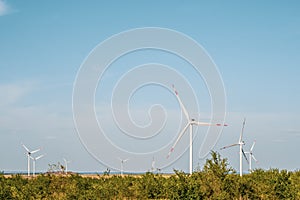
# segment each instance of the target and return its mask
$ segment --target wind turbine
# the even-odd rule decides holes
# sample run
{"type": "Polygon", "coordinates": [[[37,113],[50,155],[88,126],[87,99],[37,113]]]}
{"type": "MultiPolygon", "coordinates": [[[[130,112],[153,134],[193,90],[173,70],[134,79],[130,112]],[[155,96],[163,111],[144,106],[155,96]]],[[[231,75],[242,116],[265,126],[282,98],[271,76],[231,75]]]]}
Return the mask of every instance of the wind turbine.
{"type": "Polygon", "coordinates": [[[30,176],[30,160],[31,154],[35,153],[41,150],[39,149],[32,151],[30,151],[23,143],[22,145],[23,147],[26,151],[27,157],[28,171],[28,176],[30,176]]]}
{"type": "Polygon", "coordinates": [[[153,156],[151,166],[151,172],[154,173],[152,172],[156,171],[155,165],[155,161],[153,156]]]}
{"type": "Polygon", "coordinates": [[[124,160],[120,158],[119,159],[121,163],[121,176],[123,176],[123,167],[124,163],[128,161],[130,159],[124,159],[124,160]]]}
{"type": "Polygon", "coordinates": [[[254,141],[249,151],[250,152],[245,152],[245,154],[249,154],[249,158],[248,156],[249,160],[249,170],[251,173],[252,169],[252,159],[256,162],[258,162],[256,158],[254,157],[253,153],[253,149],[256,143],[256,141],[254,141]]]}
{"type": "Polygon", "coordinates": [[[33,176],[35,176],[35,169],[36,161],[41,158],[45,156],[43,155],[39,155],[41,156],[35,157],[30,156],[30,157],[33,161],[33,176]]]}
{"type": "Polygon", "coordinates": [[[193,134],[192,136],[193,130],[193,125],[202,126],[227,126],[225,123],[224,125],[217,123],[219,124],[215,124],[203,122],[199,122],[192,118],[191,119],[186,109],[181,100],[177,91],[174,86],[175,85],[172,85],[174,92],[180,105],[181,109],[185,116],[187,120],[187,124],[179,134],[175,142],[171,148],[167,156],[168,159],[169,157],[174,150],[174,149],[177,144],[188,128],[189,128],[189,134],[190,132],[189,140],[190,138],[189,145],[189,151],[190,149],[189,155],[190,153],[189,160],[189,173],[192,174],[193,166],[193,134]]]}
{"type": "Polygon", "coordinates": [[[67,160],[64,158],[63,158],[65,165],[65,172],[67,175],[68,171],[68,166],[67,168],[68,163],[72,162],[67,160]]]}
{"type": "Polygon", "coordinates": [[[244,129],[246,119],[244,117],[244,119],[241,132],[240,134],[239,141],[236,143],[220,148],[222,149],[220,150],[235,146],[239,146],[239,150],[240,162],[240,176],[242,176],[242,169],[243,171],[242,162],[243,155],[246,160],[248,163],[248,160],[243,149],[243,145],[245,145],[244,141],[242,140],[244,129]]]}

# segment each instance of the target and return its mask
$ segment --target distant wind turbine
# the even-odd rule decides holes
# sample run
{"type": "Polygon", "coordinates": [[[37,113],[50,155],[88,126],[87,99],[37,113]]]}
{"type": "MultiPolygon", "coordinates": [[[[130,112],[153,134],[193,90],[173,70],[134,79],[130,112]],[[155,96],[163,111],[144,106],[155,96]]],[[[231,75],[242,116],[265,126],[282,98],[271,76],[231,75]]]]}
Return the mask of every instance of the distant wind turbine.
{"type": "Polygon", "coordinates": [[[252,172],[252,159],[256,162],[258,162],[254,155],[253,154],[253,149],[256,143],[256,141],[254,141],[249,151],[247,152],[245,152],[245,154],[249,154],[249,158],[248,156],[249,160],[249,171],[252,172]]]}
{"type": "Polygon", "coordinates": [[[36,162],[37,160],[45,156],[43,155],[39,155],[41,156],[35,157],[30,156],[30,157],[33,161],[33,176],[35,176],[36,162]]]}
{"type": "Polygon", "coordinates": [[[191,119],[186,109],[181,100],[177,91],[174,86],[175,85],[172,85],[174,92],[180,105],[181,109],[185,116],[187,120],[187,124],[179,134],[175,142],[171,148],[167,156],[168,159],[169,157],[174,150],[174,149],[177,144],[188,128],[189,128],[190,137],[188,138],[190,139],[189,144],[190,155],[189,160],[189,173],[192,174],[193,166],[193,132],[193,125],[202,126],[227,126],[225,123],[224,125],[219,123],[217,124],[208,123],[204,122],[199,122],[192,118],[191,119]]]}
{"type": "Polygon", "coordinates": [[[239,146],[239,150],[240,162],[240,176],[242,176],[242,169],[243,171],[242,163],[243,155],[246,160],[248,163],[248,160],[243,149],[243,145],[245,145],[244,141],[242,140],[244,129],[246,119],[244,119],[241,132],[240,134],[239,141],[236,143],[220,148],[222,149],[220,150],[235,146],[239,146]]]}
{"type": "Polygon", "coordinates": [[[63,158],[65,165],[65,171],[66,175],[68,172],[68,163],[72,162],[70,161],[69,161],[64,158],[63,158]]]}
{"type": "Polygon", "coordinates": [[[30,151],[23,143],[22,145],[23,147],[26,151],[27,158],[28,172],[28,176],[30,176],[30,160],[31,154],[35,153],[41,150],[39,149],[32,151],[30,151]]]}
{"type": "Polygon", "coordinates": [[[156,171],[155,165],[155,161],[153,156],[151,166],[151,172],[152,172],[156,171]]]}
{"type": "Polygon", "coordinates": [[[119,159],[121,163],[121,175],[123,175],[123,167],[124,163],[128,161],[129,159],[130,158],[124,159],[119,158],[119,159]]]}

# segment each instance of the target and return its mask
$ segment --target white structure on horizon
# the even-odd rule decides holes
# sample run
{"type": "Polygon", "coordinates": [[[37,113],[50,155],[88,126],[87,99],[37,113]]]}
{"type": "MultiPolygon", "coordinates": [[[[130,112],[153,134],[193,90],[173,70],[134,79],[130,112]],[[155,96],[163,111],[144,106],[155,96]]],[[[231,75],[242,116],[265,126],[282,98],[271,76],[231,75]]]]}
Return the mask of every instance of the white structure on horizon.
{"type": "Polygon", "coordinates": [[[253,149],[256,143],[256,140],[255,140],[252,145],[249,151],[247,152],[245,152],[245,154],[249,154],[248,159],[249,157],[249,172],[252,172],[252,159],[257,163],[258,162],[254,155],[253,154],[253,149]]]}
{"type": "Polygon", "coordinates": [[[123,167],[125,166],[123,166],[125,162],[126,162],[130,159],[129,158],[125,159],[117,158],[119,159],[121,164],[121,168],[120,173],[121,171],[121,177],[123,174],[123,167]]]}
{"type": "Polygon", "coordinates": [[[65,165],[65,172],[67,175],[68,171],[68,163],[72,162],[68,160],[64,158],[63,158],[65,165]]]}
{"type": "Polygon", "coordinates": [[[238,142],[221,148],[221,150],[224,149],[235,146],[239,146],[239,151],[240,167],[240,176],[242,176],[243,172],[243,167],[242,163],[243,157],[243,155],[247,162],[248,162],[247,158],[243,149],[243,145],[245,145],[245,142],[242,140],[244,129],[246,119],[244,117],[244,119],[241,132],[240,135],[239,140],[238,142]]]}
{"type": "Polygon", "coordinates": [[[43,155],[39,155],[41,156],[35,157],[30,156],[30,157],[33,161],[33,176],[35,176],[36,165],[36,161],[41,158],[45,156],[43,155]]]}
{"type": "Polygon", "coordinates": [[[28,175],[29,177],[30,175],[30,159],[32,158],[30,158],[32,154],[37,152],[41,150],[39,149],[32,151],[30,151],[23,143],[22,145],[25,150],[26,150],[27,160],[28,175]]]}

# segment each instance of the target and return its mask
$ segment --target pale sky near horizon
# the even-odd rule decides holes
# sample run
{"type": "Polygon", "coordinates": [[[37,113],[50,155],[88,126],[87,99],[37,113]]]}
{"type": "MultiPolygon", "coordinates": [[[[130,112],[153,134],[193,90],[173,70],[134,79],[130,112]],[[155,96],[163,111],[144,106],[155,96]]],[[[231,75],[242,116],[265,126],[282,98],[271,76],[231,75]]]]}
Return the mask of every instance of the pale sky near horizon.
{"type": "MultiPolygon", "coordinates": [[[[244,135],[245,151],[249,149],[253,141],[257,141],[253,152],[260,163],[254,163],[253,167],[295,170],[300,168],[300,161],[297,154],[300,150],[300,87],[300,56],[300,3],[296,1],[243,1],[139,1],[135,0],[126,2],[120,1],[101,2],[97,1],[34,1],[0,0],[0,161],[0,171],[26,171],[27,167],[22,142],[32,149],[42,147],[41,154],[47,155],[37,162],[37,170],[46,171],[49,163],[63,162],[64,157],[72,161],[69,165],[71,171],[104,171],[106,167],[97,162],[84,148],[76,132],[72,112],[72,98],[73,84],[81,64],[94,47],[109,37],[120,32],[135,28],[152,27],[159,27],[171,29],[184,33],[202,45],[216,64],[223,80],[227,98],[227,116],[226,121],[229,125],[224,130],[214,149],[229,160],[230,165],[238,171],[238,147],[219,151],[222,146],[237,142],[243,119],[247,118],[244,135]]],[[[161,91],[151,94],[155,88],[149,88],[149,96],[143,97],[143,93],[137,94],[137,106],[132,108],[140,111],[144,106],[148,108],[152,101],[162,101],[163,105],[171,103],[165,108],[180,111],[175,98],[161,91]]],[[[174,168],[188,171],[188,151],[184,156],[164,171],[170,171],[174,168]]],[[[143,57],[150,55],[158,60],[166,58],[151,51],[140,57],[139,64],[149,60],[143,57]]],[[[190,71],[185,71],[186,78],[192,80],[191,85],[198,83],[190,71]]],[[[198,161],[196,151],[194,157],[194,166],[203,165],[203,160],[198,161]]],[[[101,106],[110,106],[110,102],[101,100],[101,106]]],[[[202,140],[198,136],[194,145],[199,145],[202,140]]],[[[209,101],[209,97],[204,97],[204,103],[209,101]]],[[[114,75],[123,72],[113,70],[114,75]]],[[[243,171],[247,170],[246,163],[243,171]]]]}

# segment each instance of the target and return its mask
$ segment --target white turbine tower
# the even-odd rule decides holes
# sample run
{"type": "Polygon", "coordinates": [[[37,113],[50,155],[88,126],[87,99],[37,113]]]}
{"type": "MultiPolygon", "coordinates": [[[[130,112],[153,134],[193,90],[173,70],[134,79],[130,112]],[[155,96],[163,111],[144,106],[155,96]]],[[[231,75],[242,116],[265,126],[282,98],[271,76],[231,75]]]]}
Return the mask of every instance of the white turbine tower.
{"type": "Polygon", "coordinates": [[[243,155],[247,162],[248,162],[247,158],[244,151],[243,150],[243,145],[245,145],[244,141],[242,139],[244,130],[245,122],[246,119],[244,119],[241,132],[240,134],[239,141],[237,143],[226,146],[221,148],[221,150],[224,149],[235,146],[239,146],[239,150],[240,162],[240,176],[242,176],[242,169],[243,171],[242,163],[243,155]]]}
{"type": "Polygon", "coordinates": [[[123,176],[123,167],[124,163],[128,161],[130,159],[123,159],[119,158],[119,159],[121,163],[121,176],[123,176]]]}
{"type": "Polygon", "coordinates": [[[30,156],[30,157],[33,161],[33,176],[35,176],[35,171],[36,167],[35,169],[36,163],[36,161],[41,158],[45,156],[43,155],[39,155],[41,156],[35,157],[30,156]]]}
{"type": "Polygon", "coordinates": [[[68,172],[68,163],[72,162],[70,161],[69,161],[64,158],[63,158],[65,165],[65,171],[66,175],[68,172]]]}
{"type": "MultiPolygon", "coordinates": [[[[189,134],[190,132],[189,139],[190,139],[189,144],[189,167],[189,173],[192,174],[193,166],[193,134],[192,136],[193,129],[193,125],[202,126],[223,126],[222,124],[215,124],[203,122],[194,121],[196,120],[192,118],[191,119],[186,109],[181,100],[177,91],[173,84],[173,89],[181,108],[187,120],[187,124],[179,134],[175,142],[171,148],[168,154],[167,158],[169,157],[174,150],[174,149],[177,144],[188,128],[189,128],[189,134]]],[[[224,124],[224,126],[228,126],[225,124],[224,124]]]]}
{"type": "Polygon", "coordinates": [[[39,149],[32,151],[30,151],[23,143],[22,145],[23,147],[26,151],[27,158],[28,172],[28,176],[30,176],[30,160],[31,154],[35,153],[41,150],[39,149]]]}
{"type": "Polygon", "coordinates": [[[247,152],[245,152],[245,154],[249,154],[249,158],[248,156],[249,160],[249,172],[253,171],[252,170],[252,159],[256,162],[258,162],[254,155],[253,154],[253,149],[256,143],[256,141],[254,141],[249,151],[247,152]]]}

